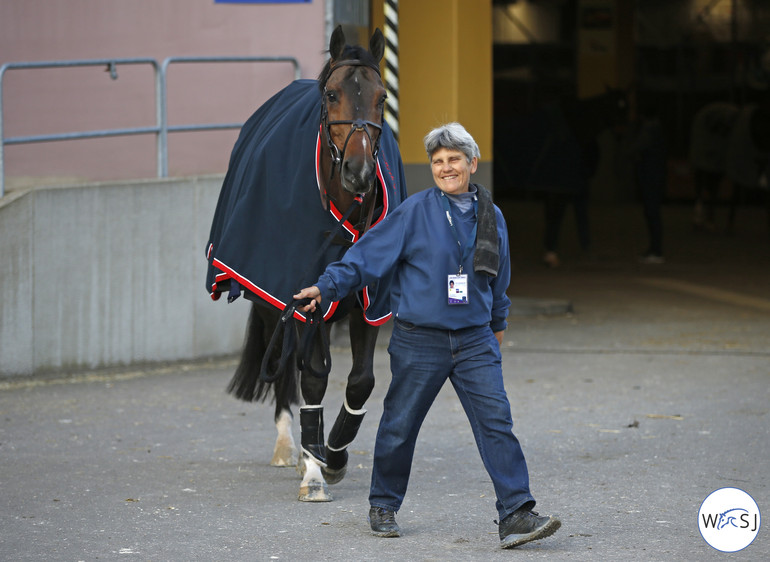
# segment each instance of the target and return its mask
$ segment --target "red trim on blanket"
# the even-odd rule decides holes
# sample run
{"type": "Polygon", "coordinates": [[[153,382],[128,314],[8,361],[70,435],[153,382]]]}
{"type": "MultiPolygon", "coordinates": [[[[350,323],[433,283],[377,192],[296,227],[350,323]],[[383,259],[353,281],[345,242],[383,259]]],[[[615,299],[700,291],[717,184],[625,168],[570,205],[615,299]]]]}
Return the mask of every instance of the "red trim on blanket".
{"type": "Polygon", "coordinates": [[[383,198],[383,210],[379,218],[376,219],[372,224],[370,228],[373,227],[381,221],[386,217],[389,211],[389,196],[387,186],[384,180],[380,164],[379,159],[377,159],[377,168],[376,172],[382,188],[383,198]]]}
{"type": "MultiPolygon", "coordinates": [[[[210,295],[211,299],[215,301],[221,297],[222,291],[218,289],[218,284],[227,279],[233,279],[255,295],[281,310],[285,308],[286,304],[216,258],[210,263],[224,273],[217,274],[211,288],[210,295]]],[[[370,226],[373,227],[385,218],[389,211],[389,195],[378,157],[376,161],[376,174],[382,188],[383,210],[379,217],[370,226]]],[[[379,318],[371,319],[367,317],[366,312],[370,307],[371,301],[367,287],[363,289],[364,310],[364,319],[369,325],[379,326],[391,319],[392,313],[379,318]]],[[[320,165],[322,125],[320,125],[316,143],[316,178],[319,191],[323,196],[320,178],[320,165]]],[[[361,235],[347,220],[342,226],[353,238],[353,243],[357,242],[361,235]]],[[[324,314],[324,320],[329,320],[338,308],[338,301],[333,301],[324,314]]],[[[330,211],[338,222],[343,215],[330,200],[330,211]]],[[[301,321],[306,321],[305,316],[295,310],[294,317],[301,321]]],[[[213,244],[210,244],[207,250],[206,257],[210,259],[213,252],[213,244]]]]}
{"type": "MultiPolygon", "coordinates": [[[[384,180],[379,160],[377,157],[376,162],[376,175],[381,187],[383,195],[383,209],[381,214],[373,222],[370,228],[377,224],[386,217],[389,211],[389,198],[387,186],[384,180]]],[[[321,187],[320,174],[321,136],[323,129],[323,125],[320,125],[316,145],[316,167],[316,177],[318,188],[323,200],[326,200],[326,194],[321,187]]],[[[361,233],[347,220],[342,226],[353,238],[354,243],[359,240],[361,233]]],[[[336,220],[340,221],[344,214],[338,210],[333,201],[329,200],[329,210],[336,220]]]]}
{"type": "MultiPolygon", "coordinates": [[[[286,304],[241,275],[236,272],[217,259],[214,259],[212,264],[223,272],[215,275],[215,282],[212,284],[210,296],[212,300],[216,301],[221,297],[222,291],[218,290],[218,283],[230,279],[234,279],[253,293],[282,311],[285,308],[286,304]]],[[[380,326],[387,322],[391,317],[393,313],[389,313],[379,318],[369,319],[365,311],[369,309],[371,302],[368,292],[368,288],[364,288],[363,292],[364,304],[364,311],[363,316],[365,321],[369,324],[375,326],[380,326]]],[[[331,318],[338,308],[339,302],[335,300],[324,314],[324,320],[327,321],[331,318]]],[[[295,311],[294,317],[301,321],[306,321],[306,317],[299,312],[295,311]]]]}
{"type": "Polygon", "coordinates": [[[321,134],[323,125],[321,123],[317,138],[315,155],[316,165],[315,167],[317,184],[321,197],[321,201],[326,201],[326,192],[322,190],[320,178],[320,165],[321,143],[321,134]]]}
{"type": "MultiPolygon", "coordinates": [[[[217,284],[226,279],[234,279],[241,285],[270,304],[281,310],[285,308],[286,304],[238,273],[234,270],[215,258],[211,265],[224,272],[215,276],[215,282],[212,287],[211,299],[218,300],[222,292],[217,289],[217,284]]],[[[324,314],[324,320],[328,320],[332,317],[338,306],[338,302],[334,300],[324,314]]],[[[302,313],[295,311],[293,316],[300,321],[306,321],[306,317],[302,313]]]]}

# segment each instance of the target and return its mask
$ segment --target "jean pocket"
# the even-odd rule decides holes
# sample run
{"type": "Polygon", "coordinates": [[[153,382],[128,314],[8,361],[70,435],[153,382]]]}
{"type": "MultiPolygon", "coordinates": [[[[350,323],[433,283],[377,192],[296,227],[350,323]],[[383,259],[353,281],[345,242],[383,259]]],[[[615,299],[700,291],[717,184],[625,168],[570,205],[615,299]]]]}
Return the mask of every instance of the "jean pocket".
{"type": "Polygon", "coordinates": [[[412,331],[416,329],[417,327],[415,324],[401,320],[397,318],[396,318],[394,324],[395,322],[395,326],[402,330],[407,331],[412,331]]]}

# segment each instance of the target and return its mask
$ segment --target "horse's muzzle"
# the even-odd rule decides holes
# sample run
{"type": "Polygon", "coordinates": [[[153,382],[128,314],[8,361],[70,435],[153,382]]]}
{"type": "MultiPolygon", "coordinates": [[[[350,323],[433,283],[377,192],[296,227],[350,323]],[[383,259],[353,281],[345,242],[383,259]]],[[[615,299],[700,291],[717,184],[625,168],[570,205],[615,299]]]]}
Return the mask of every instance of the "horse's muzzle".
{"type": "Polygon", "coordinates": [[[375,167],[373,162],[363,162],[358,166],[348,161],[344,161],[342,167],[341,176],[343,189],[352,194],[367,194],[373,187],[375,179],[375,167]]]}

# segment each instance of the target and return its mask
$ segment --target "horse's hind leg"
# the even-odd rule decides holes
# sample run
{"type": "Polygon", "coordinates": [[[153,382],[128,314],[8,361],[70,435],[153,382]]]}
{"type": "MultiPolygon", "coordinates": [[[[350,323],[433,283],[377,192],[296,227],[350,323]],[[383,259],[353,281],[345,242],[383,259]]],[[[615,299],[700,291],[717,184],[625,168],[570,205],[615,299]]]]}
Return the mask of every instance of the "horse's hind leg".
{"type": "Polygon", "coordinates": [[[334,484],[342,480],[346,473],[348,457],[347,449],[357,435],[366,412],[364,405],[374,388],[373,357],[379,328],[366,323],[362,315],[355,311],[350,315],[350,335],[353,358],[353,366],[349,375],[344,402],[328,437],[326,448],[326,467],[322,468],[322,472],[328,484],[334,484]]]}
{"type": "MultiPolygon", "coordinates": [[[[287,373],[273,383],[267,383],[259,379],[261,366],[272,334],[266,330],[265,326],[275,326],[278,321],[279,314],[270,307],[253,303],[248,323],[246,338],[239,365],[228,387],[228,391],[240,399],[249,402],[265,401],[269,397],[270,393],[274,393],[276,406],[274,418],[278,435],[276,441],[271,466],[295,466],[297,453],[292,434],[292,417],[290,405],[298,403],[296,375],[296,371],[287,373]]],[[[274,354],[270,367],[272,371],[276,368],[280,354],[274,354]]]]}
{"type": "Polygon", "coordinates": [[[288,407],[276,407],[275,423],[277,432],[277,436],[274,448],[273,456],[270,463],[273,466],[279,466],[281,467],[297,465],[297,451],[292,433],[292,425],[293,417],[288,407]]]}

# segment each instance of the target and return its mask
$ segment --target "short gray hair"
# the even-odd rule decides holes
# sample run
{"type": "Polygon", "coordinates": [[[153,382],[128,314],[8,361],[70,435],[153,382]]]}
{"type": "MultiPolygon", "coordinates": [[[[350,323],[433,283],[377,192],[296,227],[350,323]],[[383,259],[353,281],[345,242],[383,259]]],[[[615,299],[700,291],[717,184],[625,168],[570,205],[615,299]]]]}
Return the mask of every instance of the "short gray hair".
{"type": "Polygon", "coordinates": [[[440,148],[444,148],[452,150],[458,150],[464,153],[469,163],[475,157],[480,160],[480,153],[478,145],[473,138],[461,124],[456,122],[452,122],[438,127],[430,131],[424,138],[424,144],[429,160],[435,152],[440,148]]]}

